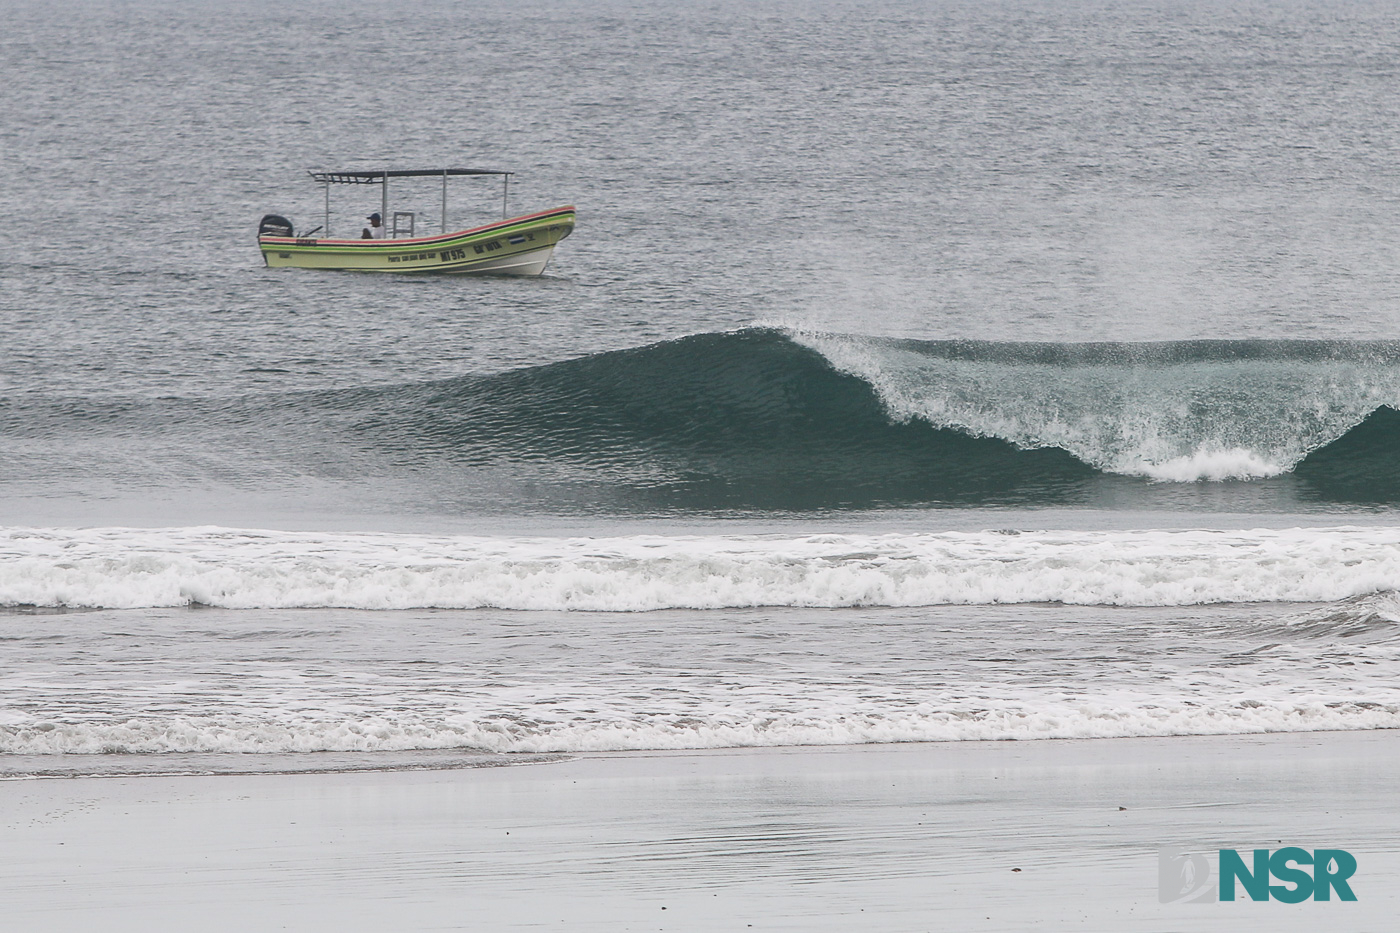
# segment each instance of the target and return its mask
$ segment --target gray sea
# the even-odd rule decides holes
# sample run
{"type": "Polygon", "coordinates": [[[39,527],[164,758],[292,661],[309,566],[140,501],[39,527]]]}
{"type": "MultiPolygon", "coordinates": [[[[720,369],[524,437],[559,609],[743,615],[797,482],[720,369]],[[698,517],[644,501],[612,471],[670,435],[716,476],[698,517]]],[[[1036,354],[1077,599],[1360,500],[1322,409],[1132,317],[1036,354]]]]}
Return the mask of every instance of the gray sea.
{"type": "MultiPolygon", "coordinates": [[[[0,246],[0,769],[6,776],[444,766],[610,750],[1374,729],[1400,727],[1400,169],[1400,7],[1382,2],[533,2],[13,2],[0,41],[7,234],[0,246]],[[327,219],[311,170],[385,168],[506,169],[518,213],[576,204],[579,224],[540,278],[399,277],[265,268],[254,240],[259,216],[280,212],[306,230],[327,219]]],[[[499,216],[496,181],[467,178],[451,190],[450,226],[474,226],[499,216]]],[[[372,187],[333,191],[331,230],[350,233],[380,200],[372,187]]],[[[439,186],[396,183],[393,207],[437,218],[439,186]]]]}

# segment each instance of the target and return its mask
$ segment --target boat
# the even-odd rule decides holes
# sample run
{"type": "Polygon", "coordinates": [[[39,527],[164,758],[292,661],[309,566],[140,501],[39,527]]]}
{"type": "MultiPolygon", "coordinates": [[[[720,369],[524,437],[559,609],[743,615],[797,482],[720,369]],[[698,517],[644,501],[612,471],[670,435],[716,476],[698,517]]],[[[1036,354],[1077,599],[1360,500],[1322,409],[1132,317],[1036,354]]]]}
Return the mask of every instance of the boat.
{"type": "Polygon", "coordinates": [[[323,225],[299,234],[290,220],[279,214],[265,214],[258,227],[258,243],[266,266],[415,274],[426,273],[539,275],[546,269],[555,246],[574,230],[575,207],[566,206],[510,218],[508,213],[510,172],[446,167],[442,169],[390,169],[308,172],[325,190],[325,213],[323,225]],[[448,230],[447,193],[448,179],[455,176],[499,176],[503,181],[502,220],[466,229],[448,230]],[[330,235],[330,192],[333,185],[380,185],[382,238],[335,238],[330,235]],[[442,207],[438,232],[425,236],[416,235],[415,226],[421,220],[414,211],[389,211],[389,179],[442,177],[442,207]]]}

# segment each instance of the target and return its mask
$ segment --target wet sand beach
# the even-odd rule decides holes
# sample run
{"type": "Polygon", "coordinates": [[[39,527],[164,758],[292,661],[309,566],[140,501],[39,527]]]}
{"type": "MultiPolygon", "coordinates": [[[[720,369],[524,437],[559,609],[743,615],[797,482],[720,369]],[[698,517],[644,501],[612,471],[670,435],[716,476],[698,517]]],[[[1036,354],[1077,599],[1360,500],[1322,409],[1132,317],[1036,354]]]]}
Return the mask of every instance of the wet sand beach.
{"type": "Polygon", "coordinates": [[[1224,930],[1237,928],[1383,930],[1400,904],[1387,880],[1400,866],[1400,812],[1393,806],[1400,733],[1368,732],[599,754],[519,766],[420,771],[12,780],[0,783],[3,830],[0,877],[13,930],[172,929],[479,930],[1224,930]],[[1159,846],[1203,852],[1285,846],[1345,848],[1358,858],[1354,903],[1253,903],[1160,904],[1157,890],[1159,846]]]}

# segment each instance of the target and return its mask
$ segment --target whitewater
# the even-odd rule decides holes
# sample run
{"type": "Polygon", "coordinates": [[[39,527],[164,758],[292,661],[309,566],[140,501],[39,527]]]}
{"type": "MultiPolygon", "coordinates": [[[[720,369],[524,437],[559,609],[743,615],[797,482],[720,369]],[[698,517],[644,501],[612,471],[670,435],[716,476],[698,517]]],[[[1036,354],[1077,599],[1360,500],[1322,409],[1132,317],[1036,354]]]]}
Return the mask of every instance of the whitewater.
{"type": "Polygon", "coordinates": [[[1274,476],[1290,472],[1310,454],[1336,441],[1381,408],[1400,409],[1400,346],[1387,343],[1340,341],[1200,341],[1133,344],[1060,344],[904,341],[798,331],[789,332],[793,340],[817,350],[833,367],[870,383],[891,417],[904,422],[915,418],[936,426],[1007,441],[1023,449],[1058,447],[1098,470],[1168,482],[1220,481],[1274,476]]]}
{"type": "Polygon", "coordinates": [[[256,531],[215,528],[159,529],[0,529],[0,607],[137,609],[188,606],[246,609],[333,608],[396,610],[430,608],[642,612],[666,609],[714,610],[753,607],[898,607],[1037,603],[1137,607],[1268,602],[1330,602],[1400,589],[1400,532],[1393,528],[1323,528],[1110,532],[1028,531],[862,534],[577,537],[573,538],[442,536],[256,531]]]}
{"type": "Polygon", "coordinates": [[[271,768],[297,770],[324,766],[316,753],[420,754],[419,759],[385,757],[385,765],[434,765],[425,753],[561,753],[610,750],[1215,734],[1400,727],[1400,690],[1393,675],[1400,658],[1400,604],[1391,592],[1325,604],[1267,604],[1134,609],[1045,605],[894,608],[621,612],[458,610],[234,610],[214,609],[30,611],[10,618],[0,686],[0,752],[17,756],[8,773],[116,773],[162,766],[141,756],[204,755],[197,763],[175,758],[165,768],[243,769],[238,756],[271,756],[271,768]]]}

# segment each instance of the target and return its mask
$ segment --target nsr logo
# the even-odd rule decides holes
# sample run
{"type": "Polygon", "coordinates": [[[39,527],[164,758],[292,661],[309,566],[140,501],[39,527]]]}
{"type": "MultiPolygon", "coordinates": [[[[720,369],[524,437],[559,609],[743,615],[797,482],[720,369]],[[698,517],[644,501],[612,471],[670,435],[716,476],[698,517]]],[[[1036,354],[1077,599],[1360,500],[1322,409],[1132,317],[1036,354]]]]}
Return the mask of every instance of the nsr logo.
{"type": "Polygon", "coordinates": [[[1339,901],[1353,901],[1357,899],[1348,881],[1357,872],[1357,861],[1348,851],[1339,849],[1318,849],[1312,852],[1298,847],[1286,847],[1277,850],[1255,849],[1249,862],[1235,849],[1218,849],[1218,883],[1212,884],[1210,864],[1206,856],[1175,849],[1162,849],[1159,854],[1159,899],[1162,903],[1235,901],[1238,886],[1254,901],[1276,900],[1286,903],[1299,903],[1307,900],[1332,901],[1334,892],[1339,901]]]}

